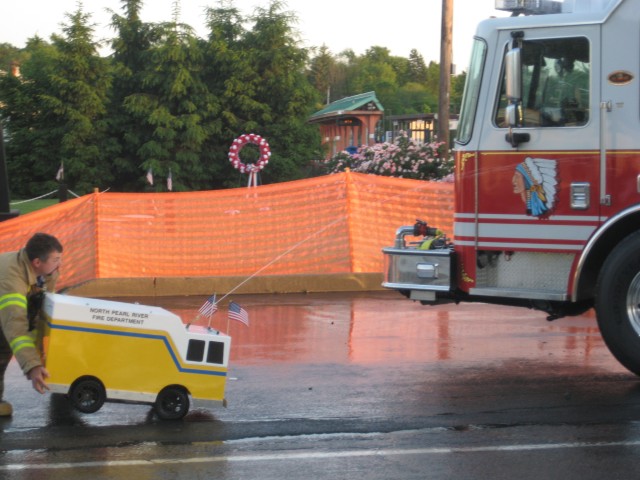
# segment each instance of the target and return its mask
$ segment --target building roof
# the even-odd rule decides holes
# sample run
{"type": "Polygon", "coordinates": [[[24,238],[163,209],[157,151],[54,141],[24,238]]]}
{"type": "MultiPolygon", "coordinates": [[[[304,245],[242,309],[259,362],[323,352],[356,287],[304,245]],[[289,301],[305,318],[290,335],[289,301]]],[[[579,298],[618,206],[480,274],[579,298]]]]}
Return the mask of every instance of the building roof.
{"type": "Polygon", "coordinates": [[[376,97],[374,91],[343,98],[331,103],[321,110],[310,116],[311,121],[327,117],[334,117],[350,113],[355,111],[362,112],[381,112],[385,110],[376,97]]]}

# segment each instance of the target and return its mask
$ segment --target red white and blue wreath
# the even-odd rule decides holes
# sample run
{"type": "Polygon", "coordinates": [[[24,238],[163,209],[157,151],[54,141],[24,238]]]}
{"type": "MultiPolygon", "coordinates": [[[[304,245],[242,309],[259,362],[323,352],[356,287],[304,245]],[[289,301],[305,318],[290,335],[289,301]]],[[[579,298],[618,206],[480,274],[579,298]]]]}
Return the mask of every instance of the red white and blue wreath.
{"type": "Polygon", "coordinates": [[[271,151],[268,142],[259,135],[253,134],[244,134],[234,140],[230,148],[228,156],[230,161],[234,167],[242,173],[249,173],[249,181],[248,186],[257,185],[257,174],[267,165],[271,155],[271,151]],[[254,144],[258,146],[260,154],[256,163],[250,164],[243,163],[240,158],[240,152],[246,144],[254,144]]]}

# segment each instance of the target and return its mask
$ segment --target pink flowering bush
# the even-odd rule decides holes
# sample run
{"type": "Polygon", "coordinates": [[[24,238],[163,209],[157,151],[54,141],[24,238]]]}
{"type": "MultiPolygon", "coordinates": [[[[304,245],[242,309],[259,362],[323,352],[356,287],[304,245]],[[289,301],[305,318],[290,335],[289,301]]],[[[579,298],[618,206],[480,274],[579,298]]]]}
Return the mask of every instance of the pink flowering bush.
{"type": "Polygon", "coordinates": [[[386,176],[427,180],[453,181],[453,163],[443,142],[434,142],[422,144],[417,144],[402,131],[392,144],[387,142],[368,146],[360,146],[355,154],[342,151],[327,161],[327,167],[331,173],[341,172],[348,168],[352,171],[386,176]]]}

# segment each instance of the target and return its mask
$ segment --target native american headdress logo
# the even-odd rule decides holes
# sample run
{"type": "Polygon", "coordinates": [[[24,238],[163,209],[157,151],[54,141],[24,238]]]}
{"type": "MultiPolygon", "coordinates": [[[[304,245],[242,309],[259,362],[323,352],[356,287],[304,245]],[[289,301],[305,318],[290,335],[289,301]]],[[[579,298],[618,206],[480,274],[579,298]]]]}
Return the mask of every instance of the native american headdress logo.
{"type": "Polygon", "coordinates": [[[512,182],[515,193],[520,195],[526,207],[526,214],[540,217],[546,214],[554,208],[557,190],[557,161],[555,160],[527,157],[524,161],[516,167],[512,182]]]}

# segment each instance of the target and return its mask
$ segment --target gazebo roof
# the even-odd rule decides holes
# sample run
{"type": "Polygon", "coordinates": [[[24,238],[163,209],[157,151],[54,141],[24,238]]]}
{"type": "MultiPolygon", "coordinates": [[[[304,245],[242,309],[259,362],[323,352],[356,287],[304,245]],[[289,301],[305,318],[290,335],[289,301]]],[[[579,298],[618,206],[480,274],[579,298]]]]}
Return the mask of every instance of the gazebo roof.
{"type": "Polygon", "coordinates": [[[340,116],[347,114],[356,112],[361,113],[366,113],[381,112],[385,110],[376,97],[374,91],[343,98],[331,103],[321,110],[311,115],[309,119],[311,122],[320,120],[324,118],[328,118],[340,116]]]}

